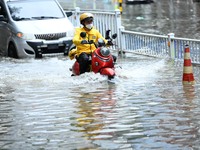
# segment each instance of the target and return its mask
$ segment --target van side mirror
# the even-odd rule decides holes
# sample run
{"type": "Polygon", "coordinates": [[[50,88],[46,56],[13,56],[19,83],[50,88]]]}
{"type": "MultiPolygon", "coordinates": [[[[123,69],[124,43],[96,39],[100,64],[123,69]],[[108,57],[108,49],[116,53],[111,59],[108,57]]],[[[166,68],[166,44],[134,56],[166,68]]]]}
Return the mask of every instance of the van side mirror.
{"type": "Polygon", "coordinates": [[[6,18],[2,15],[0,15],[0,21],[3,21],[8,22],[8,19],[6,18]]]}
{"type": "Polygon", "coordinates": [[[72,16],[73,13],[70,11],[66,11],[65,13],[67,16],[68,17],[72,16]]]}

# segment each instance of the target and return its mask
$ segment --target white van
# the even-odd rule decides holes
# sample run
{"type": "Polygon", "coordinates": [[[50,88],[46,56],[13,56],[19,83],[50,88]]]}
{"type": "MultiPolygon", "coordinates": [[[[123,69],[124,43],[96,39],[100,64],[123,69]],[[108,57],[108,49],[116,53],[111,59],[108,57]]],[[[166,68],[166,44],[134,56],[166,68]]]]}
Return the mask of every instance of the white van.
{"type": "Polygon", "coordinates": [[[54,0],[0,0],[0,55],[5,56],[16,58],[24,58],[29,57],[40,58],[46,54],[51,54],[60,53],[67,54],[69,49],[72,44],[72,40],[74,33],[74,27],[67,17],[69,13],[65,13],[58,1],[54,0]]]}

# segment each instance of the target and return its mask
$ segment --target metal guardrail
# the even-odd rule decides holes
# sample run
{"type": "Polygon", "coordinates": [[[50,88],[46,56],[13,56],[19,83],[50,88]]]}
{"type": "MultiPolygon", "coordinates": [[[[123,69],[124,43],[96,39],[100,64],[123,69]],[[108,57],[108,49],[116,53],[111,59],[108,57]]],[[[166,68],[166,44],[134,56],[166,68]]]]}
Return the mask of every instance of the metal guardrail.
{"type": "Polygon", "coordinates": [[[169,50],[167,45],[168,43],[168,37],[166,36],[162,36],[151,34],[142,33],[129,31],[126,31],[121,28],[120,36],[121,38],[121,50],[124,52],[132,52],[140,54],[152,56],[157,57],[168,57],[169,55],[169,50]]]}
{"type": "Polygon", "coordinates": [[[190,49],[190,57],[193,64],[197,64],[200,65],[200,40],[195,39],[191,39],[183,38],[172,37],[170,40],[172,46],[170,47],[171,49],[171,55],[172,53],[171,57],[172,59],[183,60],[184,58],[184,51],[185,45],[188,45],[190,49]]]}
{"type": "MultiPolygon", "coordinates": [[[[87,10],[87,12],[89,12],[93,13],[95,18],[94,23],[96,28],[101,32],[104,37],[105,35],[105,31],[109,29],[111,30],[111,33],[117,33],[118,37],[116,41],[117,45],[117,47],[113,47],[113,48],[118,50],[118,53],[123,54],[123,52],[135,53],[145,55],[156,57],[169,58],[176,60],[183,60],[184,58],[184,51],[185,45],[189,45],[190,49],[190,53],[191,59],[193,64],[199,64],[200,66],[200,40],[191,39],[174,37],[174,33],[169,33],[167,36],[151,34],[137,32],[129,31],[125,30],[121,22],[121,15],[119,10],[115,10],[114,12],[100,12],[91,10],[87,10]]],[[[85,12],[83,9],[81,12],[80,8],[76,8],[73,12],[73,15],[69,18],[76,28],[80,26],[79,17],[81,13],[85,12]]]]}
{"type": "Polygon", "coordinates": [[[140,54],[152,56],[156,57],[169,58],[177,60],[183,60],[184,58],[184,50],[186,45],[189,45],[190,49],[190,56],[193,64],[199,64],[200,66],[200,40],[193,39],[183,38],[174,37],[174,33],[169,33],[168,36],[157,35],[153,34],[149,34],[136,32],[126,31],[122,28],[120,34],[121,32],[121,41],[122,45],[121,50],[125,52],[132,52],[140,54]]]}

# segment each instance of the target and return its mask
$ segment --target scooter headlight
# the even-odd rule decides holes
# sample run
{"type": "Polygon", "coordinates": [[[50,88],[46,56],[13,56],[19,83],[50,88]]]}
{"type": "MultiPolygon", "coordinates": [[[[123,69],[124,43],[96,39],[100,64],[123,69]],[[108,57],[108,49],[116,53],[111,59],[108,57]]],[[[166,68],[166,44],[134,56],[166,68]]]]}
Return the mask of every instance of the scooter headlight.
{"type": "Polygon", "coordinates": [[[110,55],[110,50],[109,49],[105,47],[101,47],[100,51],[101,55],[106,57],[110,55]]]}

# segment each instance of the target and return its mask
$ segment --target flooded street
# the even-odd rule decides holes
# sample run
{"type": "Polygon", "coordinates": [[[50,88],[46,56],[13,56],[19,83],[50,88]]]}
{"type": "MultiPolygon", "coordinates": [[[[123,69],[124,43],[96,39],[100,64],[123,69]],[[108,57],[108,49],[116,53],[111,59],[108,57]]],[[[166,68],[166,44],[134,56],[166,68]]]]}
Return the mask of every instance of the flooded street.
{"type": "MultiPolygon", "coordinates": [[[[108,82],[107,78],[98,74],[88,73],[72,78],[69,69],[72,65],[74,61],[62,56],[54,57],[48,57],[41,59],[15,59],[0,57],[0,150],[109,150],[161,150],[199,150],[200,144],[200,68],[193,66],[196,83],[194,86],[182,86],[183,62],[175,62],[164,59],[131,54],[127,54],[124,58],[118,58],[116,68],[117,77],[111,82],[108,82]]],[[[133,31],[148,31],[148,33],[159,33],[163,34],[174,31],[182,37],[186,33],[197,36],[198,27],[198,19],[194,19],[193,25],[184,31],[182,26],[190,17],[186,15],[186,19],[181,22],[177,21],[178,25],[170,19],[163,18],[171,18],[164,8],[168,8],[169,2],[165,3],[158,2],[157,5],[163,6],[154,14],[156,4],[135,6],[130,4],[123,14],[122,19],[126,29],[136,29],[133,31]],[[135,17],[130,13],[134,11],[135,17]],[[144,7],[146,11],[141,11],[144,7]]],[[[197,3],[196,3],[192,13],[199,11],[197,3]]],[[[177,13],[180,7],[174,6],[173,8],[177,13]]],[[[198,18],[199,14],[192,16],[198,18]]],[[[190,4],[191,1],[184,0],[190,4]]]]}
{"type": "Polygon", "coordinates": [[[199,72],[194,73],[197,81],[194,87],[182,87],[182,64],[138,55],[129,56],[125,59],[118,59],[117,69],[117,76],[113,83],[108,82],[106,78],[96,74],[89,73],[76,77],[71,77],[69,69],[74,62],[65,58],[48,58],[40,60],[16,60],[5,58],[1,58],[0,65],[0,92],[0,149],[57,149],[61,150],[70,149],[142,149],[199,149],[200,131],[199,127],[200,121],[200,97],[199,72]]]}

